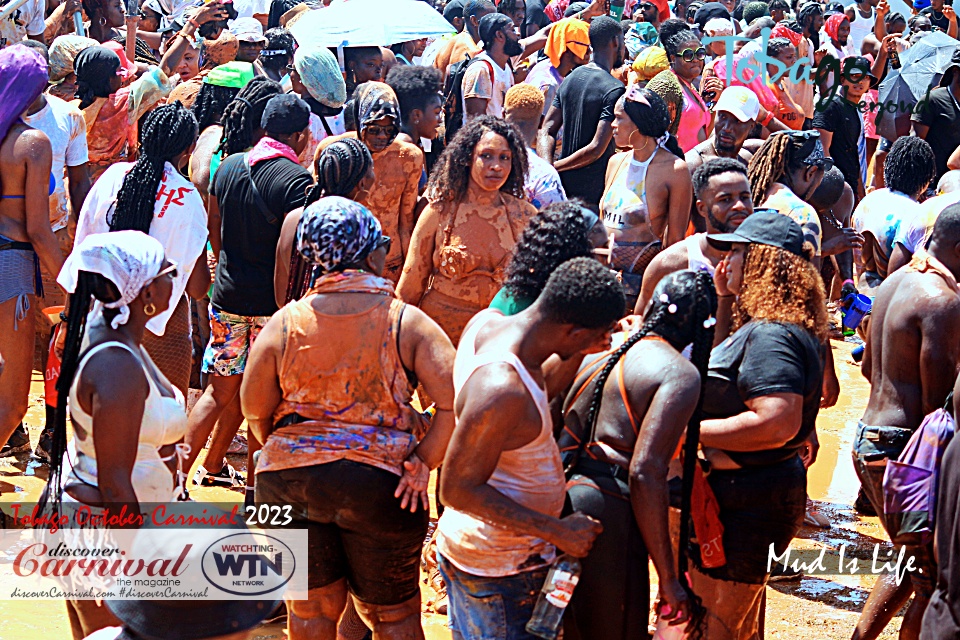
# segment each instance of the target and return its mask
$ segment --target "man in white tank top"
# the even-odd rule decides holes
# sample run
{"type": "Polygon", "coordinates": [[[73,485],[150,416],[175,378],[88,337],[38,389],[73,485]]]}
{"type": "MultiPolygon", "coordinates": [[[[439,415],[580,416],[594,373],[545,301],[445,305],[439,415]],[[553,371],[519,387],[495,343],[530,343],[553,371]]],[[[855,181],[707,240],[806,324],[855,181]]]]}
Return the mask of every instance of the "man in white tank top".
{"type": "Polygon", "coordinates": [[[592,258],[576,258],[563,264],[553,273],[536,303],[517,315],[505,317],[495,310],[483,310],[468,324],[461,339],[454,366],[456,425],[445,458],[440,490],[445,509],[438,524],[437,539],[440,569],[448,586],[450,623],[456,638],[505,638],[527,637],[524,629],[557,550],[579,557],[585,556],[602,529],[600,523],[580,513],[560,518],[565,496],[565,478],[550,416],[542,366],[553,353],[568,361],[609,348],[612,331],[623,312],[624,296],[616,275],[592,258]]]}
{"type": "MultiPolygon", "coordinates": [[[[696,210],[705,220],[707,233],[727,233],[736,229],[753,211],[753,202],[745,164],[733,158],[713,158],[700,165],[693,174],[696,210]]],[[[706,242],[706,234],[702,233],[690,236],[666,249],[655,257],[645,271],[640,294],[633,313],[642,316],[655,288],[662,278],[670,273],[686,269],[701,270],[712,274],[725,255],[706,242]]]]}
{"type": "Polygon", "coordinates": [[[845,12],[850,21],[850,33],[849,38],[853,45],[854,49],[858,55],[861,50],[863,41],[866,36],[873,31],[876,20],[876,12],[875,8],[880,0],[863,0],[846,7],[845,12]]]}

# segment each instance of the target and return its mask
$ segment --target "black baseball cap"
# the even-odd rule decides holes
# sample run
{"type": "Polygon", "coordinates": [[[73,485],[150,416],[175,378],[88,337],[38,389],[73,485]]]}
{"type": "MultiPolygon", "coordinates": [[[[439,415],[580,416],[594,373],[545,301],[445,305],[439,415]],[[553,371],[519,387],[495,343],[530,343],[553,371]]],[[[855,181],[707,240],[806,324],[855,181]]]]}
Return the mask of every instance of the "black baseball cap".
{"type": "Polygon", "coordinates": [[[283,134],[283,135],[296,133],[302,131],[309,125],[310,109],[308,104],[294,94],[279,94],[272,97],[267,103],[262,115],[260,126],[269,133],[283,134]]]}
{"type": "Polygon", "coordinates": [[[721,251],[730,251],[733,243],[760,244],[781,248],[803,258],[803,246],[804,238],[802,229],[794,220],[774,209],[756,209],[734,232],[719,234],[708,234],[707,239],[710,245],[721,251]]]}
{"type": "Polygon", "coordinates": [[[863,56],[850,56],[843,59],[843,75],[848,78],[856,71],[861,71],[871,79],[871,88],[875,88],[879,83],[878,78],[873,74],[870,60],[863,56]]]}

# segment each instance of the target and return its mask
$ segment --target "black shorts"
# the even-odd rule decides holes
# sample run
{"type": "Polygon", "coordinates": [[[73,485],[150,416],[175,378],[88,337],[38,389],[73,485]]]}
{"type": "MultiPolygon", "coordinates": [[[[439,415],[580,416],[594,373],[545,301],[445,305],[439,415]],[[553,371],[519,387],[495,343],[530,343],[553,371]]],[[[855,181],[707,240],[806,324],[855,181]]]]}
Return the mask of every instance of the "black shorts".
{"type": "Polygon", "coordinates": [[[406,601],[418,594],[419,562],[430,514],[423,508],[414,513],[400,508],[400,499],[393,497],[400,477],[387,471],[354,461],[341,460],[332,463],[279,471],[261,472],[256,475],[256,502],[261,503],[288,503],[294,506],[293,519],[308,529],[308,588],[321,588],[346,577],[351,591],[362,602],[375,605],[395,605],[406,601]]]}
{"type": "MultiPolygon", "coordinates": [[[[772,542],[777,555],[783,553],[802,525],[806,506],[806,471],[799,457],[795,455],[788,460],[771,465],[724,471],[711,471],[706,478],[716,497],[720,510],[720,519],[724,527],[723,542],[726,564],[716,569],[702,569],[698,562],[698,570],[714,579],[756,584],[766,582],[768,550],[772,542]]],[[[691,545],[696,553],[699,547],[691,545]]]]}

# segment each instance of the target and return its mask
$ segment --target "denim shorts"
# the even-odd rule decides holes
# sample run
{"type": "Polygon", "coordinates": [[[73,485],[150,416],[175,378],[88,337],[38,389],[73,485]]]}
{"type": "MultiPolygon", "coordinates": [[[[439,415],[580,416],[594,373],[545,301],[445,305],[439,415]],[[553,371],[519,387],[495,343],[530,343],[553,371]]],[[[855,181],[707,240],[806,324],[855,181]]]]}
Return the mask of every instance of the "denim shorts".
{"type": "Polygon", "coordinates": [[[537,640],[535,636],[526,632],[525,627],[531,616],[548,571],[548,567],[504,577],[483,577],[470,574],[460,570],[438,553],[439,568],[446,584],[449,601],[449,624],[454,640],[537,640]]]}

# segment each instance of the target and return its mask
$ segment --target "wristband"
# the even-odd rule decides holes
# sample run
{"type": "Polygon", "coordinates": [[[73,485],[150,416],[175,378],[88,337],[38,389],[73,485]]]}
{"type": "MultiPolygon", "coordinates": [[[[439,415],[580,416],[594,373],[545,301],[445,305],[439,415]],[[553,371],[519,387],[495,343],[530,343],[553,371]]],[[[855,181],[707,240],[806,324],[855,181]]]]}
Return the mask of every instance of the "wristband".
{"type": "Polygon", "coordinates": [[[758,123],[765,127],[774,119],[774,114],[771,112],[767,112],[767,116],[761,121],[758,123]]]}
{"type": "Polygon", "coordinates": [[[192,17],[187,19],[187,24],[193,25],[195,29],[199,29],[201,25],[193,18],[192,17]]]}

